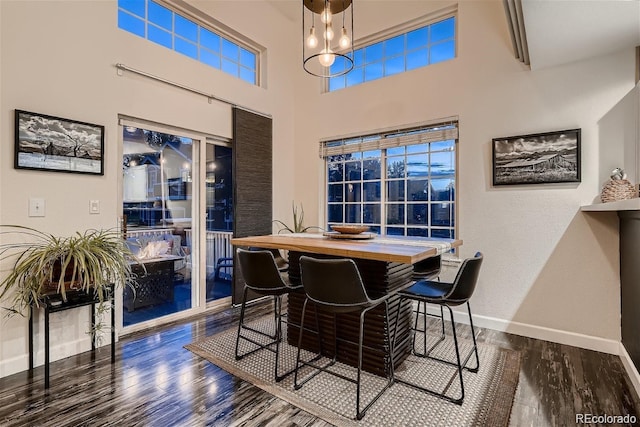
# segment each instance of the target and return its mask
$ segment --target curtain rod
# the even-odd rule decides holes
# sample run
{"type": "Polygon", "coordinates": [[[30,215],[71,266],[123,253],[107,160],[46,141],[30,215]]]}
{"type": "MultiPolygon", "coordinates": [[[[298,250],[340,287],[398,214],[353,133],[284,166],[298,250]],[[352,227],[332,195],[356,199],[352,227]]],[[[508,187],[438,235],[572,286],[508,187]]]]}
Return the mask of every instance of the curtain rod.
{"type": "Polygon", "coordinates": [[[132,68],[121,63],[114,64],[118,71],[117,72],[119,76],[123,76],[123,71],[127,71],[132,73],[152,79],[172,86],[206,97],[210,104],[213,100],[229,105],[233,107],[242,109],[252,113],[270,118],[273,117],[269,114],[263,113],[255,110],[248,107],[242,106],[227,100],[181,84],[173,82],[164,78],[139,70],[132,68]]]}

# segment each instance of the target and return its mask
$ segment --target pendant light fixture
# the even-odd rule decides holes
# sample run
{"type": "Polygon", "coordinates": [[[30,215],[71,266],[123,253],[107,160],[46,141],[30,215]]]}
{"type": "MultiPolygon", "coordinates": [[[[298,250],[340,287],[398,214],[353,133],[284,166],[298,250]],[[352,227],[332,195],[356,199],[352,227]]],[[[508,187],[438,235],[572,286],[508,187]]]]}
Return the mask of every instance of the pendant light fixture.
{"type": "Polygon", "coordinates": [[[303,0],[303,68],[309,73],[316,76],[326,78],[339,76],[348,73],[353,67],[353,7],[352,0],[303,0]]]}

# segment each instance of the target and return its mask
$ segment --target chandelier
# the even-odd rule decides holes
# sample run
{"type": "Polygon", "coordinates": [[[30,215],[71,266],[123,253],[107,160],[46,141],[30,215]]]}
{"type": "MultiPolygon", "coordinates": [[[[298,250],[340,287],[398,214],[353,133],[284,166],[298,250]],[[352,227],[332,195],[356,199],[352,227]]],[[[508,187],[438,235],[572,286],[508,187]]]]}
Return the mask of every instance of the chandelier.
{"type": "Polygon", "coordinates": [[[306,71],[313,75],[326,78],[339,76],[348,73],[353,67],[353,9],[352,0],[303,0],[303,66],[306,71]]]}

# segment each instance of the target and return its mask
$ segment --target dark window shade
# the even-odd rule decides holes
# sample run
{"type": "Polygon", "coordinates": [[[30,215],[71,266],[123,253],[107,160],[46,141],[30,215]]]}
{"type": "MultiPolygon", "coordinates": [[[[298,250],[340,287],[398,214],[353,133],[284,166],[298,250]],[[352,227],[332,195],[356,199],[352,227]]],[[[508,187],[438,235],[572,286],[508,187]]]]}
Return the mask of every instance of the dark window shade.
{"type": "MultiPolygon", "coordinates": [[[[233,145],[232,149],[234,194],[233,201],[233,237],[242,237],[272,234],[272,119],[238,108],[233,108],[233,145]]],[[[244,282],[240,274],[234,250],[233,277],[234,275],[233,304],[241,303],[244,282]]]]}

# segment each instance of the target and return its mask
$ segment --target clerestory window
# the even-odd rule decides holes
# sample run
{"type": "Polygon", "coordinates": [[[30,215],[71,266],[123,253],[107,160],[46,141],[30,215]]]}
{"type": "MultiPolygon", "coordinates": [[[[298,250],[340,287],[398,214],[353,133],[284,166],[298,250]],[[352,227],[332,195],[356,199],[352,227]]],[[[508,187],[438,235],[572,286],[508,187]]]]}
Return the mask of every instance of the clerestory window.
{"type": "MultiPolygon", "coordinates": [[[[354,68],[347,74],[329,79],[327,90],[330,92],[423,67],[455,58],[456,54],[456,16],[450,16],[411,30],[399,33],[395,32],[383,38],[364,45],[353,52],[354,68]]],[[[345,60],[338,56],[331,68],[331,73],[338,73],[346,68],[345,60]]]]}
{"type": "Polygon", "coordinates": [[[258,52],[250,47],[242,45],[197,21],[181,14],[159,3],[149,0],[118,0],[118,27],[131,33],[201,62],[254,85],[258,85],[258,52]]]}

